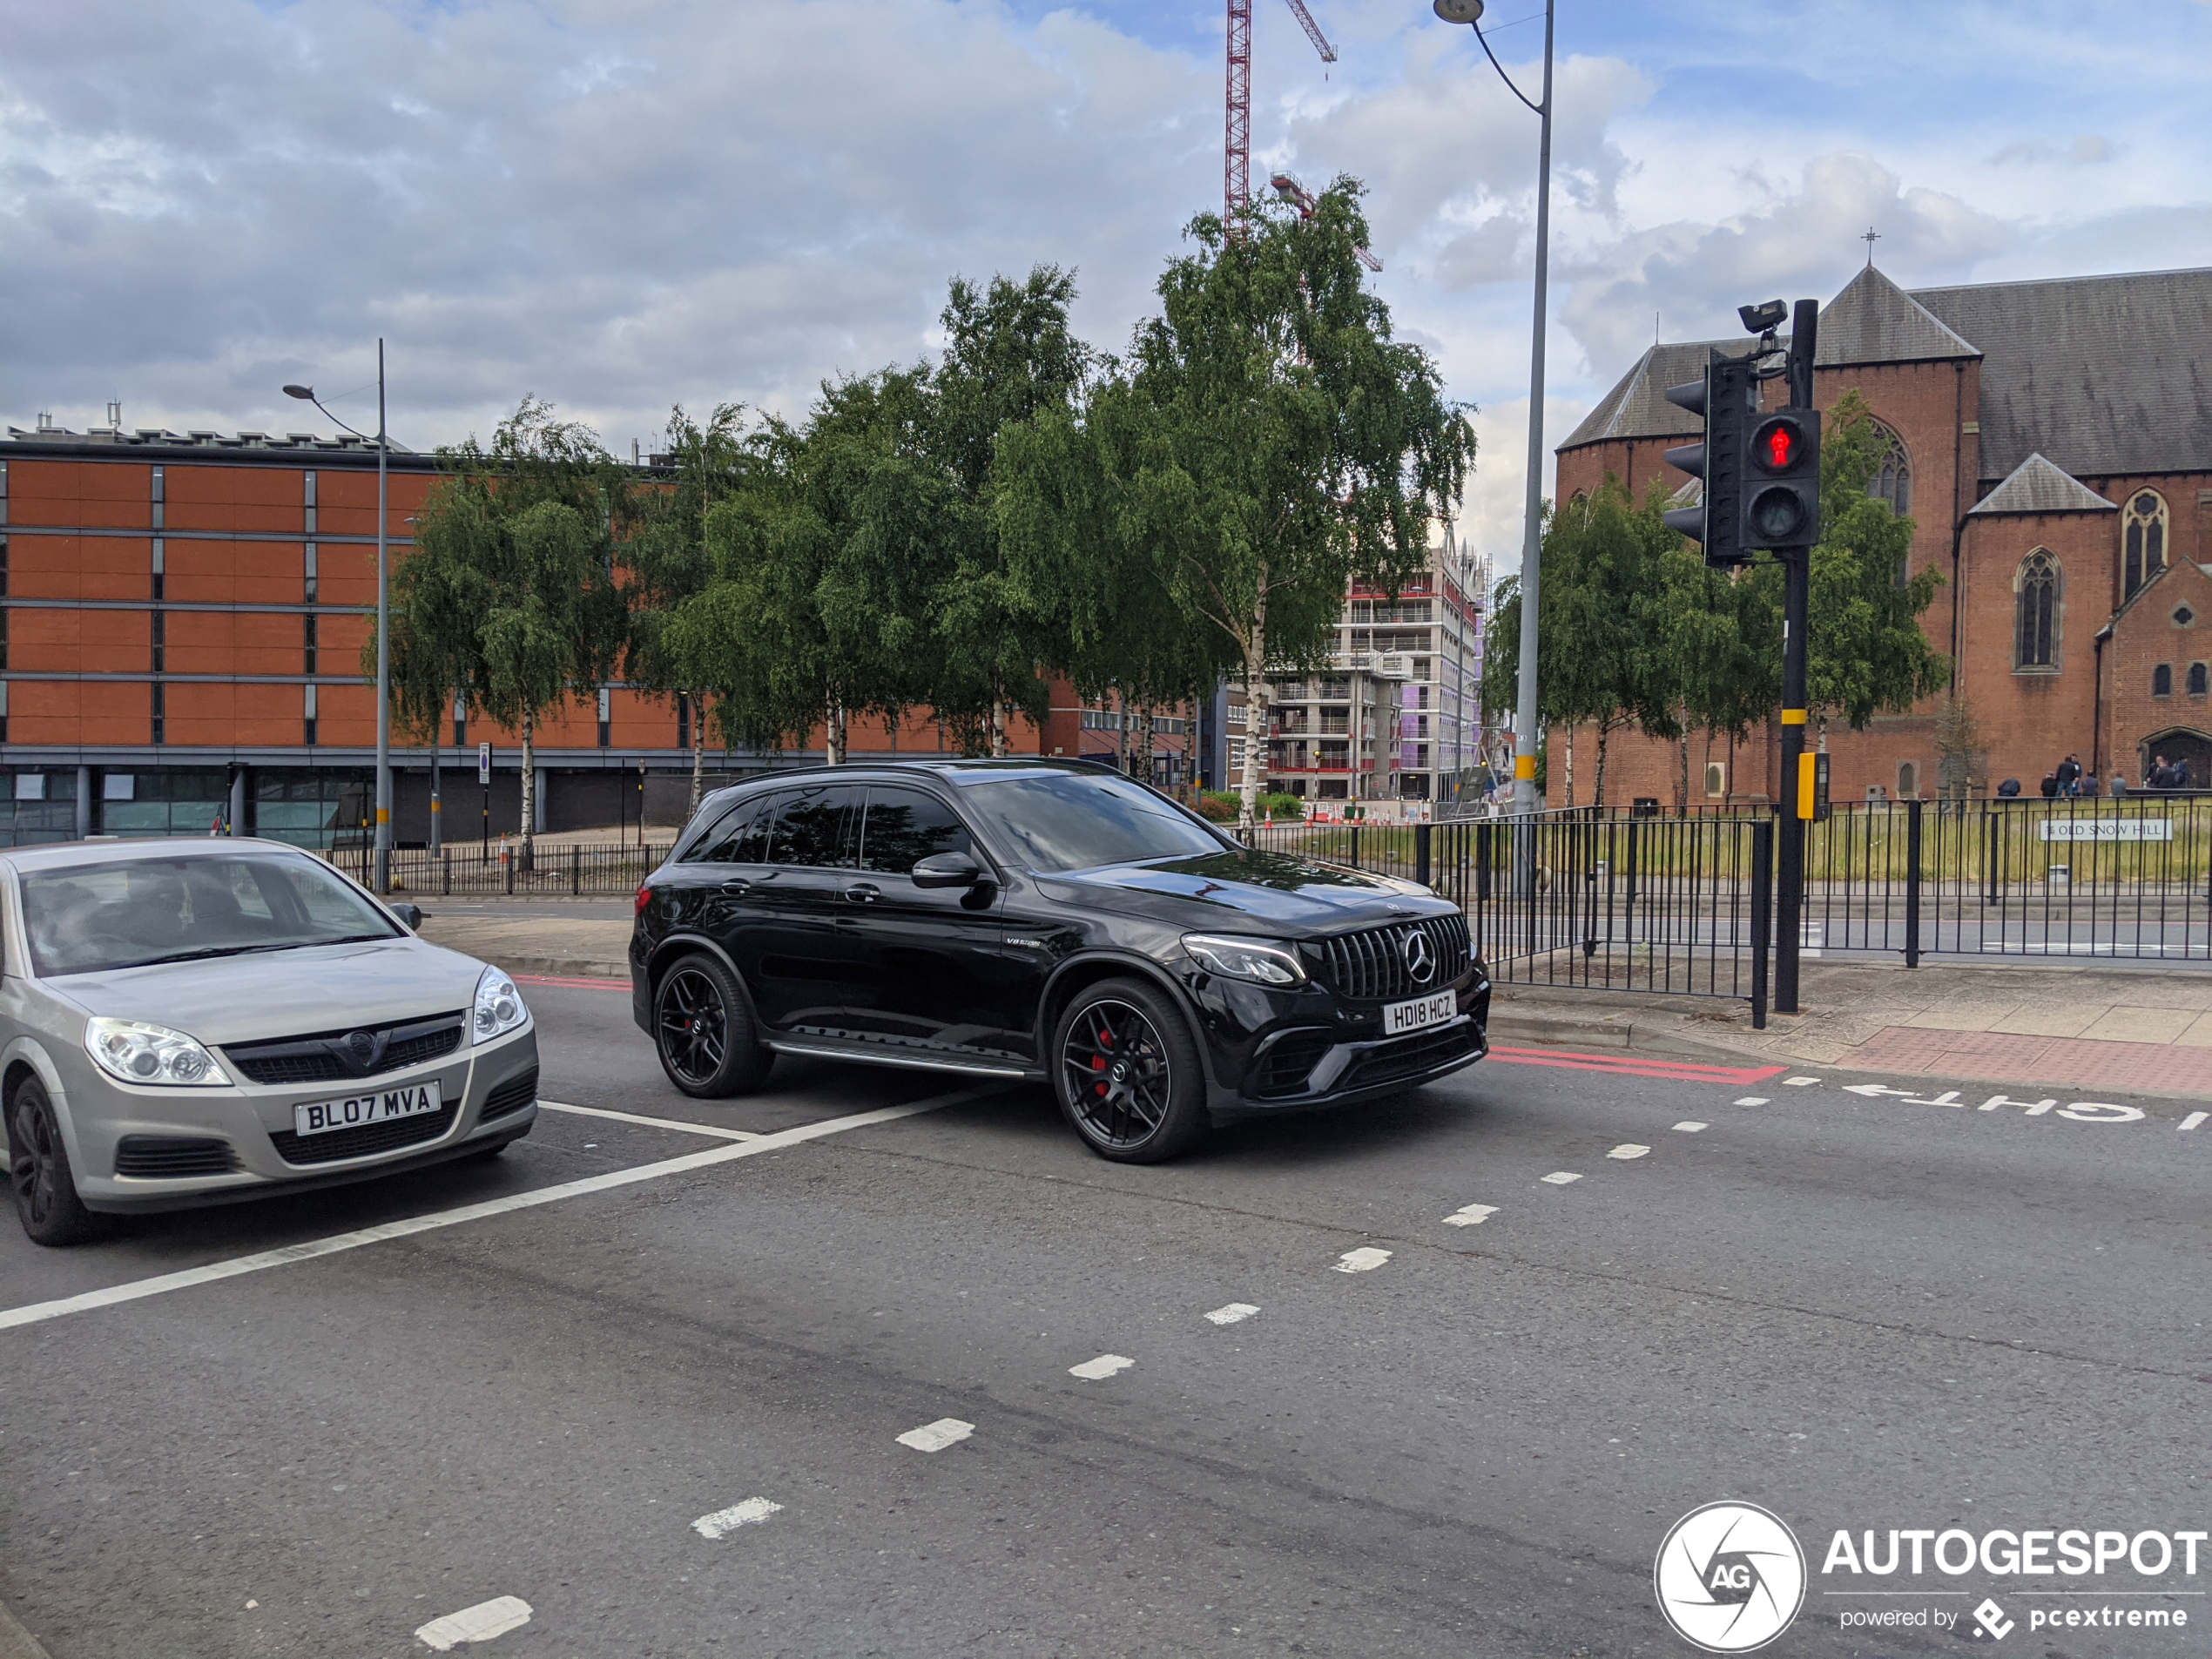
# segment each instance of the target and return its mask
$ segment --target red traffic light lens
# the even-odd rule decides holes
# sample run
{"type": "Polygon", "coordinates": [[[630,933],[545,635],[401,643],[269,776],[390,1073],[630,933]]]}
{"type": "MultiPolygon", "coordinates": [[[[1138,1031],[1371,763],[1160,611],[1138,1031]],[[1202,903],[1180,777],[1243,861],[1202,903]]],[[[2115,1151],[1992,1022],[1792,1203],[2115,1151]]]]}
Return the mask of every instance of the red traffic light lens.
{"type": "Polygon", "coordinates": [[[1750,460],[1762,471],[1778,474],[1791,470],[1802,462],[1805,435],[1797,421],[1784,415],[1770,418],[1756,429],[1750,443],[1750,460]]]}

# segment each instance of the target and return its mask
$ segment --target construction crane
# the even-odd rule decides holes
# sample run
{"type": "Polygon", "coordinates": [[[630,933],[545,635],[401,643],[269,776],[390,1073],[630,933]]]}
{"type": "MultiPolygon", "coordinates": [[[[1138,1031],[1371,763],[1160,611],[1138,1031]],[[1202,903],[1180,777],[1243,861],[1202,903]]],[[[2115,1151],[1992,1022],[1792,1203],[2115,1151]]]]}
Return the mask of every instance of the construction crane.
{"type": "MultiPolygon", "coordinates": [[[[1238,214],[1249,200],[1249,172],[1252,0],[1227,0],[1227,55],[1224,224],[1228,235],[1237,236],[1238,214]]],[[[1335,63],[1338,55],[1302,0],[1286,0],[1324,63],[1335,63]]]]}
{"type": "MultiPolygon", "coordinates": [[[[1301,185],[1295,176],[1285,172],[1278,172],[1271,176],[1270,184],[1280,198],[1293,203],[1298,207],[1301,219],[1311,219],[1317,206],[1316,198],[1301,185]]],[[[1382,261],[1364,246],[1354,246],[1355,256],[1371,271],[1379,273],[1383,268],[1382,261]]]]}

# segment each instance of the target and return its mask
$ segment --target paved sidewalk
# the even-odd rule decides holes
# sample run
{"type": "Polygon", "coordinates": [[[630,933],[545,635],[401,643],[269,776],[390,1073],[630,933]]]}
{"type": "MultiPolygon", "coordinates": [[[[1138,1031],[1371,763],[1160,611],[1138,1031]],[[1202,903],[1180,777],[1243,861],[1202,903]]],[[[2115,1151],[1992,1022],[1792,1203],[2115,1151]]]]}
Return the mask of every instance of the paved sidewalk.
{"type": "Polygon", "coordinates": [[[630,921],[563,914],[562,906],[549,902],[543,915],[485,917],[439,913],[435,900],[430,900],[421,935],[426,940],[497,964],[509,972],[577,977],[629,978],[627,951],[632,928],[630,921]]]}

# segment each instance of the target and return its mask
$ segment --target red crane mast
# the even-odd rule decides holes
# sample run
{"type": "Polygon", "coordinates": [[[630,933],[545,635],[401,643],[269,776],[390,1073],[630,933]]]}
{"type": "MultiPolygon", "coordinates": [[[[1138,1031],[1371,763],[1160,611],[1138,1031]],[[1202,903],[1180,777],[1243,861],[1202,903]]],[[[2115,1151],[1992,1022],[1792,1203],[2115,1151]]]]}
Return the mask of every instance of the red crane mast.
{"type": "MultiPolygon", "coordinates": [[[[1226,102],[1224,158],[1224,226],[1229,235],[1237,235],[1237,213],[1250,200],[1249,175],[1252,0],[1227,0],[1226,102]]],[[[1334,63],[1338,55],[1302,0],[1286,0],[1324,63],[1334,63]]]]}

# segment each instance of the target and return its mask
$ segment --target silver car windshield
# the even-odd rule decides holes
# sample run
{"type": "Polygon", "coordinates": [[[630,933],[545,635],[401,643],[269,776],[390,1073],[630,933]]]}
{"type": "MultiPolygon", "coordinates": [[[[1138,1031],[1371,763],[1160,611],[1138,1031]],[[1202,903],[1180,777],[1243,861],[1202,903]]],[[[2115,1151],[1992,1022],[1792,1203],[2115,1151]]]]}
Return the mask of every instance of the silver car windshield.
{"type": "Polygon", "coordinates": [[[1129,780],[1109,775],[1051,772],[964,784],[963,798],[1028,867],[1044,873],[1122,863],[1220,853],[1224,842],[1167,802],[1129,780]]]}
{"type": "Polygon", "coordinates": [[[337,873],[307,856],[243,851],[235,854],[110,860],[21,872],[24,921],[33,968],[41,977],[397,936],[401,932],[337,873]]]}

